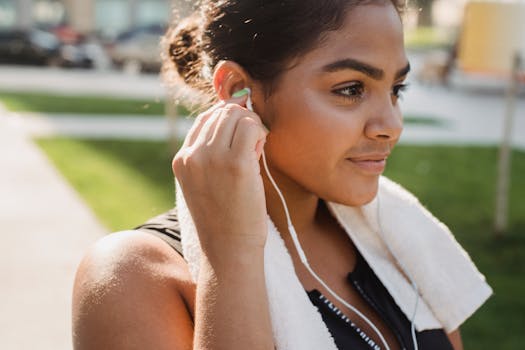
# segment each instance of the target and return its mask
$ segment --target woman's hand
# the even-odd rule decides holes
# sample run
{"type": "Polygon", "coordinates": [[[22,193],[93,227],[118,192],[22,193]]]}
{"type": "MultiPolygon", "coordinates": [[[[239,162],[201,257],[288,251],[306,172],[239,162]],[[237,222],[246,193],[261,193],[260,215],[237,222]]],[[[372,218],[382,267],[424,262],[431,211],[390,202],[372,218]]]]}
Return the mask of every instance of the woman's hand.
{"type": "Polygon", "coordinates": [[[182,189],[186,203],[194,220],[203,253],[197,283],[195,308],[194,349],[244,349],[248,348],[267,349],[274,348],[264,274],[264,248],[267,234],[266,207],[263,183],[260,173],[259,160],[267,133],[258,116],[241,106],[246,102],[246,97],[220,103],[198,116],[183,145],[173,160],[173,169],[182,189]],[[254,315],[248,321],[245,315],[254,315]]]}
{"type": "Polygon", "coordinates": [[[172,164],[174,173],[183,191],[185,200],[194,220],[203,252],[210,258],[241,250],[263,249],[267,236],[266,207],[263,184],[260,172],[259,161],[268,132],[257,115],[241,106],[245,104],[247,96],[221,102],[199,115],[189,132],[182,147],[175,156],[172,164]]]}

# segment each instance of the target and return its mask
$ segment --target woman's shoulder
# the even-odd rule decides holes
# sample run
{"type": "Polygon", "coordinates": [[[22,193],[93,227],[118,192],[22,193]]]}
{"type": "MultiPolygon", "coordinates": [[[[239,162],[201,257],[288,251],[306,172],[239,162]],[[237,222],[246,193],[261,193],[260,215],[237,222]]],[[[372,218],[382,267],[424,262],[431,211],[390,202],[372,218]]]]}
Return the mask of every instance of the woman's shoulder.
{"type": "Polygon", "coordinates": [[[98,240],[86,253],[79,265],[75,280],[75,292],[86,293],[97,293],[97,298],[103,295],[124,293],[128,296],[132,293],[139,293],[141,289],[155,293],[153,289],[168,289],[172,292],[177,291],[186,299],[194,285],[187,264],[180,254],[176,253],[172,248],[161,239],[148,233],[138,230],[129,230],[112,233],[98,240]]]}
{"type": "Polygon", "coordinates": [[[180,254],[176,253],[172,247],[159,237],[141,230],[134,229],[112,233],[101,238],[92,245],[86,253],[79,266],[77,274],[86,273],[86,277],[101,282],[108,280],[128,278],[146,277],[179,280],[189,276],[186,262],[180,254]]]}
{"type": "Polygon", "coordinates": [[[140,277],[161,278],[165,280],[184,281],[190,276],[188,268],[182,254],[180,231],[176,215],[176,211],[172,209],[147,221],[134,229],[116,232],[110,234],[98,240],[87,252],[78,269],[78,273],[88,272],[87,277],[103,282],[108,279],[123,278],[136,278],[140,277]]]}
{"type": "MultiPolygon", "coordinates": [[[[161,334],[156,334],[174,322],[179,336],[171,341],[176,342],[186,339],[191,332],[194,306],[195,288],[188,267],[182,256],[160,238],[147,232],[139,230],[129,230],[110,234],[98,240],[86,253],[77,270],[73,293],[73,322],[75,342],[81,350],[94,334],[103,334],[99,339],[105,343],[99,345],[107,347],[112,344],[113,348],[120,348],[123,344],[115,344],[111,334],[115,332],[125,332],[127,338],[139,343],[155,337],[164,340],[164,344],[170,341],[161,334]]],[[[92,349],[95,344],[89,343],[92,349]]]]}
{"type": "Polygon", "coordinates": [[[94,276],[88,276],[103,281],[107,279],[140,277],[162,278],[166,280],[185,280],[190,277],[187,265],[183,258],[182,251],[180,230],[175,209],[171,209],[149,220],[134,229],[112,233],[100,239],[89,249],[80,266],[79,273],[87,269],[94,276]]]}

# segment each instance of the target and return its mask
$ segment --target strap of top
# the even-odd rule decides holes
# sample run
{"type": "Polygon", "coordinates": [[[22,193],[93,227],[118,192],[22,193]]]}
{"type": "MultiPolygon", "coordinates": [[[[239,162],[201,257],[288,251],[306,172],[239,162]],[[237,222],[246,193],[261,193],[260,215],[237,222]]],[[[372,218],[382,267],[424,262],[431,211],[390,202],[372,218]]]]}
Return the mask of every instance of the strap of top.
{"type": "Polygon", "coordinates": [[[135,228],[137,230],[155,235],[163,240],[182,256],[183,256],[181,241],[180,225],[179,224],[175,208],[168,211],[149,220],[145,223],[135,228]]]}

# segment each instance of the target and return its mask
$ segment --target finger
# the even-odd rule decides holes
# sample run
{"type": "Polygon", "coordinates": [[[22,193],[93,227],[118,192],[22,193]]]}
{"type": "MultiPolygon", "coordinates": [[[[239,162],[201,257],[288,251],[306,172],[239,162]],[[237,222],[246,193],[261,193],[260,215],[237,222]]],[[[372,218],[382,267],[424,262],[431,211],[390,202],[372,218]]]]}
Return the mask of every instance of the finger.
{"type": "Polygon", "coordinates": [[[216,110],[224,106],[224,101],[220,101],[213,106],[209,109],[202,113],[198,115],[189,131],[186,136],[182,147],[191,147],[194,143],[202,128],[206,122],[213,114],[216,110]]]}
{"type": "Polygon", "coordinates": [[[218,121],[221,115],[223,114],[224,110],[223,108],[219,108],[214,111],[211,116],[207,118],[207,119],[202,126],[192,146],[193,147],[197,147],[201,145],[205,145],[209,143],[210,140],[213,135],[218,121]]]}
{"type": "Polygon", "coordinates": [[[239,120],[245,116],[245,110],[241,110],[239,106],[236,110],[234,107],[229,107],[228,110],[223,110],[220,115],[217,122],[214,132],[209,142],[209,144],[222,149],[226,150],[230,149],[235,128],[239,120]]]}
{"type": "MultiPolygon", "coordinates": [[[[216,123],[214,132],[208,142],[209,145],[214,145],[222,149],[230,149],[234,131],[238,120],[244,115],[252,113],[244,107],[246,104],[248,98],[247,94],[241,96],[233,97],[228,100],[224,100],[225,104],[223,108],[224,110],[216,123]]],[[[253,118],[258,119],[258,115],[254,115],[253,118]]]]}
{"type": "Polygon", "coordinates": [[[259,144],[265,141],[268,132],[262,124],[261,122],[256,120],[250,116],[242,118],[239,120],[235,129],[231,146],[231,150],[239,156],[244,156],[257,155],[261,146],[259,144]]]}

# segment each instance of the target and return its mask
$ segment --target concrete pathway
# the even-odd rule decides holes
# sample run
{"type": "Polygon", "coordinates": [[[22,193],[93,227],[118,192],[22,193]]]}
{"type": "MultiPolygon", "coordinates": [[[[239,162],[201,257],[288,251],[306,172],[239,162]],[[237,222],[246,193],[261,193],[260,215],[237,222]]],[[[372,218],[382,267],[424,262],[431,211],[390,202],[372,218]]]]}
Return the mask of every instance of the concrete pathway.
{"type": "MultiPolygon", "coordinates": [[[[400,143],[416,144],[497,145],[501,140],[505,107],[504,90],[506,84],[502,81],[474,78],[466,76],[456,75],[452,81],[454,89],[422,86],[414,81],[409,81],[410,86],[401,104],[405,115],[442,121],[441,125],[406,124],[400,143]]],[[[165,98],[165,90],[159,78],[154,75],[130,75],[112,71],[95,72],[91,71],[0,66],[0,85],[4,89],[26,91],[42,91],[65,94],[86,94],[112,96],[161,99],[165,98]]],[[[42,115],[34,114],[20,115],[19,122],[27,132],[34,136],[49,136],[59,134],[77,137],[151,139],[158,140],[167,138],[174,133],[182,137],[191,124],[190,120],[178,119],[176,125],[171,125],[162,116],[141,118],[133,116],[95,118],[61,115],[42,115]]],[[[525,99],[523,93],[516,103],[513,143],[515,148],[525,150],[525,99]]],[[[411,55],[410,60],[415,73],[421,65],[422,56],[411,55]]]]}
{"type": "MultiPolygon", "coordinates": [[[[451,90],[440,87],[426,87],[415,84],[409,90],[401,104],[405,116],[414,116],[439,121],[442,125],[416,125],[406,124],[404,132],[401,139],[401,143],[416,144],[486,145],[499,145],[502,139],[506,104],[503,93],[476,93],[471,90],[457,89],[451,90]]],[[[516,100],[514,123],[512,130],[512,142],[515,149],[525,150],[525,98],[521,97],[516,100]]]]}
{"type": "Polygon", "coordinates": [[[192,123],[192,119],[187,119],[183,117],[177,119],[175,123],[169,122],[167,117],[161,116],[109,116],[105,117],[97,116],[92,116],[46,115],[34,113],[26,114],[15,114],[11,117],[32,137],[48,137],[60,135],[83,138],[100,139],[108,138],[117,139],[160,140],[167,140],[173,134],[179,138],[183,138],[192,123]]]}
{"type": "MultiPolygon", "coordinates": [[[[453,92],[442,88],[417,86],[408,92],[401,104],[405,116],[424,120],[428,119],[433,123],[406,123],[400,143],[409,144],[499,145],[503,132],[503,120],[505,113],[505,102],[502,96],[497,94],[477,95],[461,90],[453,92]]],[[[113,138],[159,140],[166,140],[173,134],[183,139],[193,120],[181,116],[174,123],[162,116],[111,116],[107,117],[93,116],[75,116],[60,114],[49,115],[34,113],[13,114],[13,116],[25,131],[35,137],[44,137],[58,135],[89,138],[113,138]]],[[[516,104],[512,137],[513,144],[516,149],[525,150],[525,99],[519,98],[516,104]]]]}
{"type": "Polygon", "coordinates": [[[66,69],[43,67],[13,66],[0,66],[0,89],[11,91],[41,91],[53,94],[53,93],[69,95],[89,95],[140,98],[162,99],[165,95],[165,90],[159,77],[153,74],[145,74],[139,75],[127,74],[117,71],[105,71],[70,69],[66,69]]]}
{"type": "Polygon", "coordinates": [[[71,349],[71,294],[75,270],[81,258],[89,245],[107,232],[97,220],[89,209],[17,123],[0,110],[0,220],[0,244],[2,251],[0,260],[0,349],[11,350],[62,350],[71,349]]]}

